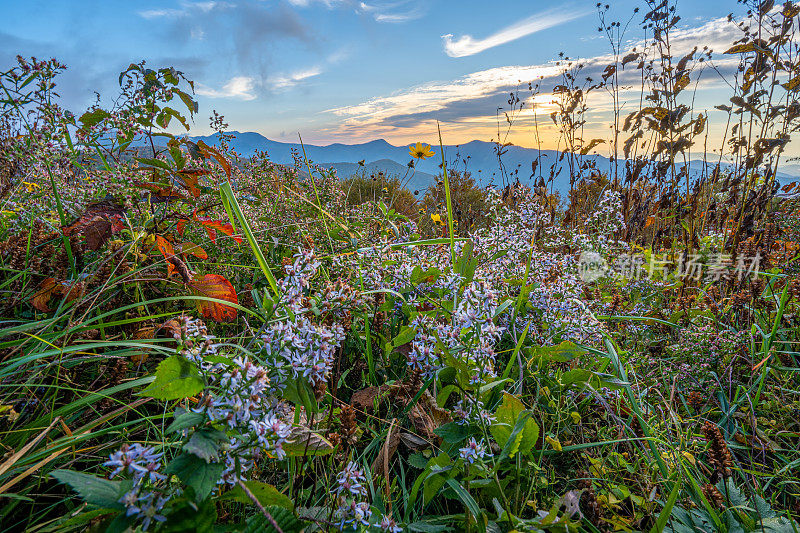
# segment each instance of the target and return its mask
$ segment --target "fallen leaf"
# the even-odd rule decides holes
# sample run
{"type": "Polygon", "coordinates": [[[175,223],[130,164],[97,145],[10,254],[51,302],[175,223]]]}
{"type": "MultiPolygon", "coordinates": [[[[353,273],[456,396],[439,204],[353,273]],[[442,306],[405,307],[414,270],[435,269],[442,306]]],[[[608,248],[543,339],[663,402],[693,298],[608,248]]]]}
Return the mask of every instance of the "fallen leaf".
{"type": "Polygon", "coordinates": [[[54,292],[57,288],[57,282],[55,278],[47,278],[40,283],[39,289],[31,298],[31,303],[34,308],[42,312],[49,312],[50,310],[48,304],[54,292]]]}
{"type": "MultiPolygon", "coordinates": [[[[191,281],[189,285],[195,295],[224,300],[238,305],[238,298],[235,290],[231,283],[225,277],[215,274],[205,274],[199,278],[191,281]]],[[[237,315],[237,309],[220,303],[201,300],[198,300],[196,304],[198,309],[205,318],[210,318],[220,322],[234,320],[237,315]]]]}

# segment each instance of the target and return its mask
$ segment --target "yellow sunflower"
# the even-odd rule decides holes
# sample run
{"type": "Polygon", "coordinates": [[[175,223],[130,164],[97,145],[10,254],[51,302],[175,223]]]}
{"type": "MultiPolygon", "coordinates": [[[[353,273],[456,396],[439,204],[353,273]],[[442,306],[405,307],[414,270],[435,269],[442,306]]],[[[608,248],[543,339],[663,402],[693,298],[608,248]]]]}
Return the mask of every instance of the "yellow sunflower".
{"type": "Polygon", "coordinates": [[[425,159],[434,155],[436,153],[431,150],[431,145],[423,144],[418,142],[414,145],[409,146],[411,156],[416,159],[425,159]]]}

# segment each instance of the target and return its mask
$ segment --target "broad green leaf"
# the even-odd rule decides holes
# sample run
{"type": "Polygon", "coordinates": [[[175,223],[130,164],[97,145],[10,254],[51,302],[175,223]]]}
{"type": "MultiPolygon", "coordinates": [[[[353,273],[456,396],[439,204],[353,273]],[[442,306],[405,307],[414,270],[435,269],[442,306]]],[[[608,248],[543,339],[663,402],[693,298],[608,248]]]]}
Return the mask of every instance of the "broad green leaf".
{"type": "Polygon", "coordinates": [[[205,428],[194,432],[183,448],[187,452],[193,454],[207,462],[219,461],[219,451],[222,444],[228,442],[228,437],[221,431],[211,428],[205,428]]]}
{"type": "Polygon", "coordinates": [[[155,375],[156,379],[139,394],[161,400],[172,400],[181,399],[193,396],[202,391],[205,385],[196,366],[182,356],[172,356],[159,363],[155,375]]]}
{"type": "Polygon", "coordinates": [[[458,424],[454,422],[449,422],[434,429],[434,433],[440,436],[447,443],[452,444],[461,442],[467,439],[474,431],[468,426],[458,424]]]}
{"type": "Polygon", "coordinates": [[[441,468],[451,465],[452,462],[448,454],[443,452],[428,461],[422,473],[417,477],[412,488],[409,503],[412,507],[418,496],[419,489],[424,486],[423,493],[423,503],[428,503],[444,484],[446,479],[442,474],[432,474],[432,470],[441,468]]]}
{"type": "MultiPolygon", "coordinates": [[[[284,508],[276,506],[264,507],[283,533],[299,533],[305,527],[305,523],[301,521],[290,511],[284,508]]],[[[271,521],[260,513],[248,518],[245,528],[242,533],[279,533],[277,529],[273,526],[271,521]]]]}
{"type": "MultiPolygon", "coordinates": [[[[289,497],[277,490],[274,486],[254,480],[243,483],[263,506],[278,506],[290,510],[294,510],[294,503],[289,497]]],[[[251,499],[240,486],[236,486],[217,499],[222,500],[233,500],[245,504],[253,504],[251,499]]]]}
{"type": "Polygon", "coordinates": [[[416,327],[408,326],[403,328],[400,332],[391,342],[390,348],[393,349],[406,344],[414,339],[416,335],[416,327]]]}
{"type": "Polygon", "coordinates": [[[591,371],[579,368],[576,368],[563,373],[559,379],[564,389],[566,389],[574,385],[579,386],[585,385],[587,383],[592,379],[593,375],[591,371]]]}
{"type": "Polygon", "coordinates": [[[197,426],[203,423],[205,419],[205,414],[185,410],[181,408],[176,409],[173,422],[168,427],[166,431],[168,434],[197,426]]]}
{"type": "MultiPolygon", "coordinates": [[[[494,438],[501,447],[505,448],[519,419],[525,410],[524,406],[520,400],[508,393],[504,393],[502,403],[495,413],[495,422],[491,425],[490,430],[494,438]]],[[[539,425],[533,420],[527,417],[518,435],[521,435],[519,443],[518,451],[524,454],[532,450],[535,445],[539,435],[539,425]]]]}
{"type": "MultiPolygon", "coordinates": [[[[500,455],[499,460],[503,460],[507,457],[513,457],[520,449],[524,436],[524,430],[532,415],[532,411],[525,410],[518,416],[513,429],[504,445],[500,455]]],[[[529,451],[531,450],[523,450],[523,454],[529,451]]]]}
{"type": "Polygon", "coordinates": [[[320,456],[329,454],[334,451],[334,446],[326,439],[318,433],[302,427],[294,427],[288,440],[283,445],[283,449],[287,456],[320,456]]]}
{"type": "Polygon", "coordinates": [[[191,502],[189,499],[183,498],[172,506],[166,522],[158,529],[159,532],[176,533],[190,532],[197,533],[212,533],[214,530],[214,525],[217,520],[216,506],[213,499],[208,499],[200,503],[191,502]]]}
{"type": "Polygon", "coordinates": [[[56,470],[50,474],[60,482],[68,485],[80,495],[82,499],[88,503],[102,508],[113,509],[123,509],[122,504],[118,502],[122,495],[121,483],[92,475],[68,470],[56,470]]]}
{"type": "Polygon", "coordinates": [[[193,488],[198,501],[204,500],[211,492],[215,487],[221,476],[225,466],[223,463],[209,463],[193,453],[184,452],[173,459],[169,464],[165,470],[165,474],[175,475],[184,483],[193,488]]]}
{"type": "Polygon", "coordinates": [[[564,341],[555,346],[541,346],[533,349],[534,358],[544,358],[551,361],[562,362],[567,362],[587,353],[587,350],[570,341],[564,341]]]}

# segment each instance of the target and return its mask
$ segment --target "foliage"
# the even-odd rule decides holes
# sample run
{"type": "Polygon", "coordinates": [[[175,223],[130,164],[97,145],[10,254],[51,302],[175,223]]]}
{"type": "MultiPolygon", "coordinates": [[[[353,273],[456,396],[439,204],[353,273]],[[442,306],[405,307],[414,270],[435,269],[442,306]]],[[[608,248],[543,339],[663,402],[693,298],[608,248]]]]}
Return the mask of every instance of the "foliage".
{"type": "MultiPolygon", "coordinates": [[[[649,4],[642,22],[652,37],[645,50],[626,51],[621,24],[608,21],[608,7],[598,7],[615,58],[598,81],[580,81],[581,65],[564,57],[552,122],[561,133],[572,186],[564,207],[549,188],[556,176],[532,164],[536,185],[523,188],[502,168],[503,142],[496,144],[504,189],[480,189],[468,173],[443,159],[441,177],[419,202],[396,179],[358,177],[343,181],[297,152],[295,166],[274,165],[264,153],[245,159],[231,149],[223,118],[215,112],[210,122],[219,135],[213,145],[175,136],[170,127],[188,128],[197,111],[190,81],[173,69],[133,64],[120,75],[120,96],[111,107],[94,106],[80,115],[61,110],[54,89],[62,64],[28,59],[0,75],[2,201],[0,373],[1,521],[10,528],[46,531],[592,531],[787,531],[798,527],[798,310],[798,185],[775,186],[779,157],[793,131],[797,68],[792,49],[800,10],[794,4],[753,6],[744,36],[722,55],[742,58],[728,114],[740,124],[726,144],[739,163],[695,179],[677,168],[706,127],[707,113],[694,113],[687,99],[691,84],[713,54],[695,51],[672,64],[669,35],[676,30],[676,10],[667,2],[649,4]],[[618,115],[625,68],[641,71],[643,104],[626,118],[615,116],[615,133],[606,141],[582,139],[589,97],[606,90],[618,115]],[[625,156],[624,166],[604,173],[590,160],[591,151],[605,146],[625,156]],[[743,274],[732,267],[759,256],[760,269],[743,274]]],[[[429,158],[434,150],[417,142],[410,155],[429,158]]],[[[512,94],[509,122],[519,115],[521,100],[512,94]]]]}

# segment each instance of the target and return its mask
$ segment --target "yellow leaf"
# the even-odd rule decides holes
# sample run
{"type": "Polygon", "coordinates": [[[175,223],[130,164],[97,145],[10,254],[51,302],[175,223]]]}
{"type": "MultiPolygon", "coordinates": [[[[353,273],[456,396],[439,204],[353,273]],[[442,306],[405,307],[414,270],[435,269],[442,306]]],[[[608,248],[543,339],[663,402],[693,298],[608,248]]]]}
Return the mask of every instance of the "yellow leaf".
{"type": "Polygon", "coordinates": [[[545,436],[545,440],[555,451],[560,452],[562,451],[562,447],[561,444],[558,439],[551,437],[548,435],[549,436],[545,436]]]}
{"type": "Polygon", "coordinates": [[[581,416],[580,415],[578,412],[571,412],[570,415],[571,416],[574,423],[576,424],[580,424],[581,420],[581,416]]]}

